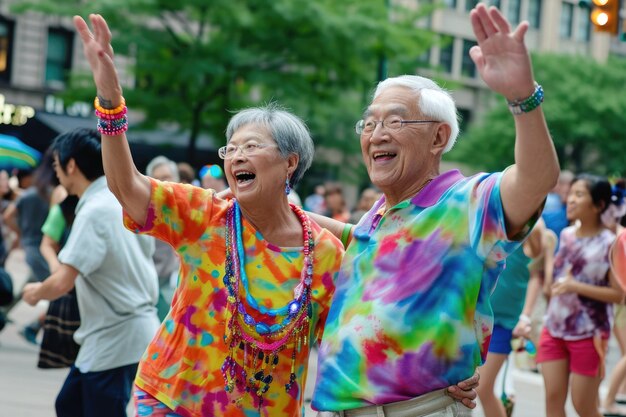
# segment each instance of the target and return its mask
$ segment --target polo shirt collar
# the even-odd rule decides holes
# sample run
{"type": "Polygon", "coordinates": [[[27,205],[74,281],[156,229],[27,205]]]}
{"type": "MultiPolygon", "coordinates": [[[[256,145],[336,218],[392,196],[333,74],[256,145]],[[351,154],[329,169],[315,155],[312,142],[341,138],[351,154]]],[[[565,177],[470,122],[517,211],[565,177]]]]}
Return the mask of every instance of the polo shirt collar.
{"type": "MultiPolygon", "coordinates": [[[[401,209],[406,207],[410,204],[424,208],[433,206],[448,189],[454,184],[465,177],[458,170],[451,170],[436,177],[411,199],[403,200],[391,209],[401,209]]],[[[386,211],[386,202],[384,194],[373,206],[371,210],[367,213],[359,223],[359,226],[365,226],[370,232],[375,229],[386,211]]],[[[359,234],[360,227],[358,227],[354,234],[359,234]]]]}
{"type": "Polygon", "coordinates": [[[422,207],[424,208],[433,206],[448,189],[454,184],[464,178],[464,177],[459,170],[451,170],[436,177],[411,199],[411,203],[416,206],[422,207]]]}
{"type": "Polygon", "coordinates": [[[107,187],[106,177],[103,175],[95,180],[88,186],[83,194],[79,200],[74,213],[78,213],[80,209],[91,196],[97,193],[103,189],[107,187]]]}
{"type": "MultiPolygon", "coordinates": [[[[448,189],[454,184],[464,178],[464,177],[459,170],[451,170],[437,176],[418,193],[411,199],[400,202],[393,208],[404,208],[410,203],[416,206],[422,207],[424,208],[433,206],[448,189]]],[[[385,200],[384,194],[374,205],[371,211],[375,213],[385,207],[386,200],[385,200]]]]}

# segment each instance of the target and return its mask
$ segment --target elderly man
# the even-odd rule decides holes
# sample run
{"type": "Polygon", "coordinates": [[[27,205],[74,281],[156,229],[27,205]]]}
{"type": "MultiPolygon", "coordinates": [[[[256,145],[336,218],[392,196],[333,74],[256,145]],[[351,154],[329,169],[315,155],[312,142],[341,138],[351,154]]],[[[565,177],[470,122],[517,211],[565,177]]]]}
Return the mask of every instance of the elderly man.
{"type": "Polygon", "coordinates": [[[466,178],[456,171],[439,174],[441,155],[451,149],[459,131],[455,105],[451,96],[430,80],[415,75],[388,79],[379,84],[372,101],[356,128],[360,136],[363,156],[371,181],[385,194],[354,228],[328,220],[323,224],[349,243],[340,271],[320,350],[318,376],[312,404],[315,409],[336,412],[343,416],[457,416],[470,412],[445,395],[445,388],[469,377],[484,360],[493,327],[493,318],[489,297],[507,256],[519,246],[536,219],[546,195],[557,181],[559,170],[556,154],[540,106],[544,91],[534,81],[530,59],[523,40],[529,24],[523,21],[514,32],[497,9],[478,5],[471,13],[471,21],[478,43],[470,52],[484,82],[508,101],[516,127],[515,164],[501,173],[481,174],[466,178]]]}

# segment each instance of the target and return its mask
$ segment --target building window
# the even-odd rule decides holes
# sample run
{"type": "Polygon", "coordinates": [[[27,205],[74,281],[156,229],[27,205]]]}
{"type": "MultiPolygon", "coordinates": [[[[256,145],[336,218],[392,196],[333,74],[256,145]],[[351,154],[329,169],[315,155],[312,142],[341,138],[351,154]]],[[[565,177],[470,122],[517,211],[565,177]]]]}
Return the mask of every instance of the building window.
{"type": "Polygon", "coordinates": [[[457,5],[457,0],[445,0],[444,3],[447,7],[455,9],[457,5]]]}
{"type": "Polygon", "coordinates": [[[6,20],[0,20],[0,81],[8,83],[10,81],[11,71],[12,51],[14,35],[14,23],[6,20]]]}
{"type": "Polygon", "coordinates": [[[563,2],[562,5],[560,24],[560,37],[564,39],[568,39],[572,37],[572,33],[573,13],[574,7],[572,3],[563,2]]]}
{"type": "Polygon", "coordinates": [[[469,77],[475,77],[476,73],[476,67],[473,61],[470,56],[469,51],[473,46],[477,45],[476,41],[470,40],[463,40],[463,47],[462,64],[461,71],[462,75],[469,77]]]}
{"type": "Polygon", "coordinates": [[[586,42],[590,41],[591,35],[591,29],[590,10],[586,7],[580,7],[578,11],[579,11],[578,16],[578,24],[577,39],[580,41],[586,42]]]}
{"type": "Polygon", "coordinates": [[[541,0],[530,0],[528,7],[528,20],[531,28],[540,28],[541,20],[541,10],[542,4],[541,0]]]}
{"type": "Polygon", "coordinates": [[[449,36],[443,36],[441,42],[442,40],[442,46],[440,47],[440,51],[439,64],[443,71],[449,74],[452,73],[453,56],[454,48],[454,38],[449,36]]]}
{"type": "Polygon", "coordinates": [[[521,0],[509,0],[508,7],[508,17],[509,21],[513,24],[515,24],[519,23],[520,19],[521,7],[521,0]]]}
{"type": "Polygon", "coordinates": [[[478,4],[479,0],[466,0],[466,6],[465,4],[466,11],[470,11],[478,4]]]}
{"type": "Polygon", "coordinates": [[[64,88],[68,75],[71,68],[72,46],[73,36],[72,32],[64,29],[51,28],[48,33],[48,37],[46,63],[45,82],[47,86],[55,88],[64,88]]]}

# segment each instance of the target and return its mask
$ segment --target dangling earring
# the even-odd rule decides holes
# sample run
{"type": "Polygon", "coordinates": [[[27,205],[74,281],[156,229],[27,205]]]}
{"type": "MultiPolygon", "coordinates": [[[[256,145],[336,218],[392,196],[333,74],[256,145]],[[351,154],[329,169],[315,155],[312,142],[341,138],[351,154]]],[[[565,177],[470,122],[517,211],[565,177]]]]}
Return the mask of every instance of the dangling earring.
{"type": "Polygon", "coordinates": [[[291,188],[289,182],[289,178],[288,176],[285,182],[285,194],[288,195],[290,194],[291,188]]]}

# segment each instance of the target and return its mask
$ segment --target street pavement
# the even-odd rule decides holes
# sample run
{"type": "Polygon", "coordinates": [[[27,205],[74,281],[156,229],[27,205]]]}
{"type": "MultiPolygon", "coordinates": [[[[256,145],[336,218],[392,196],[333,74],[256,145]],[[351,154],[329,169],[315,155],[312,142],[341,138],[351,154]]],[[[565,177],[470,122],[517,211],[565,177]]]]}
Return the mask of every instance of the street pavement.
{"type": "MultiPolygon", "coordinates": [[[[43,301],[34,309],[21,301],[8,315],[12,322],[0,334],[0,417],[54,417],[54,401],[67,373],[67,369],[55,370],[43,370],[36,367],[38,356],[38,347],[27,342],[19,334],[19,329],[33,320],[46,310],[47,305],[43,301]]],[[[545,417],[543,383],[541,375],[527,371],[516,369],[513,360],[509,371],[509,383],[506,392],[515,391],[516,403],[513,413],[513,417],[545,417]]],[[[7,271],[11,274],[17,287],[21,287],[27,272],[22,251],[16,251],[11,253],[6,266],[7,271]]],[[[313,356],[305,396],[307,404],[305,417],[315,417],[316,413],[312,411],[308,405],[316,368],[315,363],[316,357],[313,356]]],[[[609,376],[620,353],[615,342],[611,339],[607,368],[609,376]]],[[[577,416],[568,399],[567,416],[577,416]]],[[[472,417],[484,417],[479,405],[477,409],[472,413],[472,417]]],[[[608,378],[605,378],[600,394],[605,395],[608,378]]],[[[133,407],[129,404],[128,415],[133,416],[133,407]]]]}

